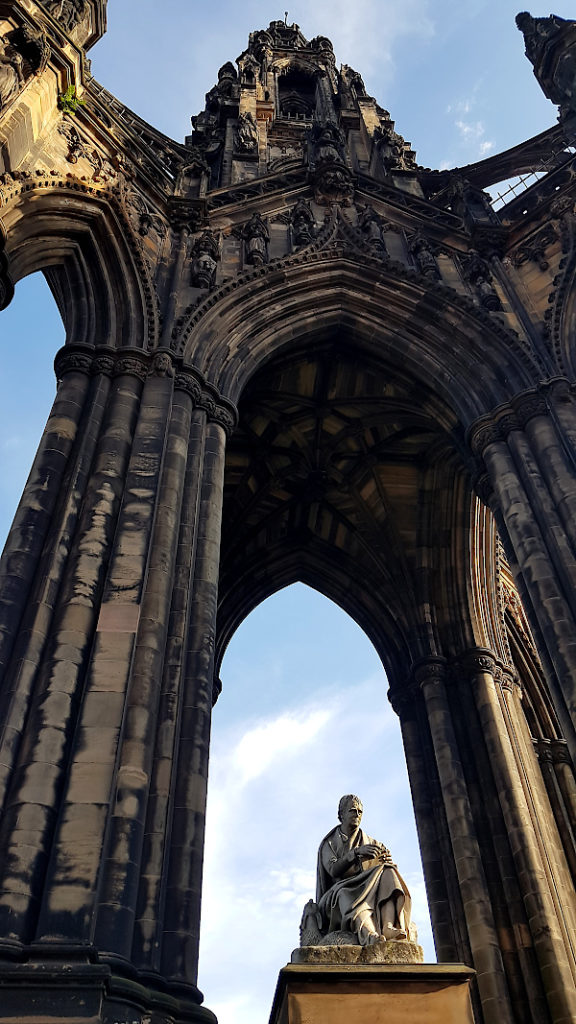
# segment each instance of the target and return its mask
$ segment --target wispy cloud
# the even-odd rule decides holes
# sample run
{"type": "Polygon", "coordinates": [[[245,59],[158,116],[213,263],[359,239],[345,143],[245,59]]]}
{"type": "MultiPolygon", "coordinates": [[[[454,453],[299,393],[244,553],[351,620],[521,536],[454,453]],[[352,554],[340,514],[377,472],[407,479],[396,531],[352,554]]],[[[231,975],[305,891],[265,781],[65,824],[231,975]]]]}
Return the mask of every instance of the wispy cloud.
{"type": "Polygon", "coordinates": [[[494,148],[494,142],[486,137],[486,127],[483,120],[474,115],[481,93],[481,83],[477,81],[470,95],[453,101],[446,107],[446,114],[453,116],[453,124],[456,131],[456,137],[454,146],[457,151],[454,158],[442,160],[441,169],[460,164],[468,163],[487,157],[494,148]]]}
{"type": "Polygon", "coordinates": [[[429,37],[434,34],[434,25],[430,11],[430,0],[406,0],[401,4],[388,0],[356,0],[355,4],[347,0],[317,0],[313,5],[301,3],[292,6],[289,20],[297,20],[307,35],[326,34],[328,25],[338,61],[355,66],[367,79],[377,69],[381,81],[383,74],[390,79],[394,71],[397,44],[406,36],[429,37]]]}

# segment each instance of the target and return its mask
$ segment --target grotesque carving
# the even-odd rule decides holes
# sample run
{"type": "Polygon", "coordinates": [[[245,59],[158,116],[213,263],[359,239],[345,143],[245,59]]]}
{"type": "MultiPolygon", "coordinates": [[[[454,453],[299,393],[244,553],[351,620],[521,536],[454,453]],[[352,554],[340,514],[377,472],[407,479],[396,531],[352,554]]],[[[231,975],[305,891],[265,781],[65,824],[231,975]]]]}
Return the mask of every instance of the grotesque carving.
{"type": "Polygon", "coordinates": [[[309,204],[301,198],[291,211],[290,222],[292,229],[292,235],[295,248],[300,248],[309,244],[314,240],[315,234],[315,223],[313,214],[309,204]]]}
{"type": "Polygon", "coordinates": [[[327,834],[319,845],[316,902],[311,901],[305,906],[301,929],[301,945],[324,945],[353,944],[367,947],[386,940],[406,940],[412,938],[411,925],[411,901],[409,892],[393,861],[389,851],[384,845],[368,836],[360,827],[362,812],[362,802],[354,794],[341,797],[338,810],[339,824],[327,834]]]}
{"type": "Polygon", "coordinates": [[[501,304],[497,294],[494,289],[492,282],[492,276],[488,264],[475,250],[471,250],[470,254],[465,263],[464,268],[465,277],[473,286],[483,307],[491,311],[498,311],[502,309],[501,304]]]}
{"type": "Polygon", "coordinates": [[[358,226],[365,240],[375,255],[386,255],[387,253],[385,242],[383,236],[383,232],[385,225],[381,217],[370,204],[367,204],[360,213],[358,221],[358,226]]]}
{"type": "Polygon", "coordinates": [[[267,262],[268,258],[269,233],[267,227],[260,214],[254,213],[243,229],[242,234],[245,245],[246,262],[254,266],[259,266],[267,262]]]}
{"type": "Polygon", "coordinates": [[[207,229],[196,241],[192,249],[191,282],[194,287],[203,288],[211,288],[214,283],[218,260],[220,259],[219,247],[217,237],[207,229]]]}
{"type": "Polygon", "coordinates": [[[49,11],[60,23],[65,31],[71,32],[82,19],[86,12],[86,0],[43,0],[45,6],[49,11]]]}
{"type": "Polygon", "coordinates": [[[433,249],[424,235],[419,231],[412,236],[409,242],[409,248],[421,273],[432,280],[440,280],[440,273],[434,253],[433,249]]]}
{"type": "Polygon", "coordinates": [[[239,153],[256,153],[258,145],[258,132],[256,123],[251,113],[247,112],[239,115],[234,138],[235,150],[239,153]]]}
{"type": "Polygon", "coordinates": [[[174,370],[171,357],[168,352],[158,352],[153,359],[150,371],[151,376],[162,378],[169,377],[174,377],[174,370]]]}
{"type": "Polygon", "coordinates": [[[354,191],[351,173],[344,165],[327,164],[319,169],[314,176],[314,198],[319,205],[326,206],[337,204],[348,206],[351,204],[354,191]]]}

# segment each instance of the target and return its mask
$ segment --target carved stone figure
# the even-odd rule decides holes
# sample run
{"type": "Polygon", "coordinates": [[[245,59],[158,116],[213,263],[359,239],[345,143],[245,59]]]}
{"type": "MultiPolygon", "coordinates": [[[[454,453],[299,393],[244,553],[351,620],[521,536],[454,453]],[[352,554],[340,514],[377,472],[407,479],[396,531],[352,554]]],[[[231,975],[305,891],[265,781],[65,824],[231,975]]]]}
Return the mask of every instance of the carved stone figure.
{"type": "Polygon", "coordinates": [[[384,222],[378,213],[369,204],[364,207],[359,217],[358,227],[371,249],[378,254],[386,254],[386,247],[383,236],[384,222]]]}
{"type": "Polygon", "coordinates": [[[441,277],[436,259],[432,248],[426,237],[420,232],[416,232],[412,237],[409,243],[409,248],[415,260],[418,267],[422,274],[434,280],[440,280],[441,277]]]}
{"type": "Polygon", "coordinates": [[[292,228],[292,235],[295,247],[300,248],[309,244],[314,240],[315,234],[315,223],[313,214],[309,204],[301,198],[294,207],[291,213],[290,221],[292,228]]]}
{"type": "Polygon", "coordinates": [[[485,308],[491,311],[498,311],[502,309],[501,304],[497,294],[492,284],[492,277],[488,263],[474,250],[470,250],[470,254],[465,264],[465,277],[474,287],[480,300],[481,305],[485,308]]]}
{"type": "Polygon", "coordinates": [[[394,129],[394,121],[385,121],[374,131],[374,139],[380,153],[382,164],[386,173],[395,170],[404,170],[412,168],[416,165],[414,154],[403,138],[394,129]]]}
{"type": "Polygon", "coordinates": [[[214,282],[218,261],[220,257],[217,239],[212,232],[206,230],[195,243],[192,250],[191,281],[193,286],[201,288],[211,288],[214,282]]]}
{"type": "Polygon", "coordinates": [[[0,113],[7,105],[18,93],[26,81],[23,70],[23,57],[11,44],[5,44],[2,52],[0,55],[0,113]]]}
{"type": "Polygon", "coordinates": [[[338,809],[339,824],[326,835],[320,844],[318,858],[316,903],[310,901],[305,907],[301,931],[301,945],[328,944],[353,944],[369,946],[384,940],[406,940],[410,938],[411,898],[407,887],[391,858],[390,851],[381,843],[367,835],[360,827],[363,810],[359,797],[350,794],[341,798],[338,809]]]}
{"type": "Polygon", "coordinates": [[[314,177],[314,198],[319,205],[328,206],[337,203],[347,206],[351,204],[354,188],[352,177],[347,167],[340,165],[328,164],[319,168],[314,177]]]}
{"type": "Polygon", "coordinates": [[[242,236],[245,242],[246,260],[250,265],[259,266],[267,262],[268,256],[269,233],[267,227],[260,214],[254,213],[243,229],[242,236]]]}
{"type": "Polygon", "coordinates": [[[247,112],[239,115],[234,138],[235,150],[240,153],[253,153],[257,150],[258,142],[258,132],[256,123],[251,113],[247,112]]]}
{"type": "Polygon", "coordinates": [[[83,17],[86,11],[86,0],[44,0],[44,4],[49,11],[61,24],[64,30],[69,32],[73,30],[83,17]]]}
{"type": "Polygon", "coordinates": [[[342,133],[336,125],[329,122],[316,130],[315,137],[314,153],[316,165],[329,162],[340,162],[342,159],[344,140],[342,133]]]}
{"type": "Polygon", "coordinates": [[[150,375],[161,378],[174,376],[174,370],[171,357],[168,352],[159,352],[154,357],[151,368],[150,375]]]}

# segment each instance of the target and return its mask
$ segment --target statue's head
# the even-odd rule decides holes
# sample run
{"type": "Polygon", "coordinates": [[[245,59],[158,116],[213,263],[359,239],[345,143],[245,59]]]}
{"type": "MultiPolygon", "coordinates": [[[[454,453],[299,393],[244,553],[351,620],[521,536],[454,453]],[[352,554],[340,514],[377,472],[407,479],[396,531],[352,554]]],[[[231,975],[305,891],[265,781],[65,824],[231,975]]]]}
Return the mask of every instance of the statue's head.
{"type": "Polygon", "coordinates": [[[348,794],[341,797],[338,807],[338,818],[342,822],[344,813],[352,807],[357,807],[362,814],[363,808],[361,800],[356,795],[348,794]]]}

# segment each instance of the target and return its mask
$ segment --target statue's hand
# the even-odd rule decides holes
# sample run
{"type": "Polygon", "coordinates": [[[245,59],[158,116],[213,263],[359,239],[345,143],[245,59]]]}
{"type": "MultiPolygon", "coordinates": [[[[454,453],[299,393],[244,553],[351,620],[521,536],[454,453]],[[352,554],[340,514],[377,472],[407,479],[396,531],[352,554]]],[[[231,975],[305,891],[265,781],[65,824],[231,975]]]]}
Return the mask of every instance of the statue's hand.
{"type": "Polygon", "coordinates": [[[355,851],[357,855],[363,858],[375,859],[380,857],[383,851],[381,846],[378,844],[364,844],[364,845],[357,847],[355,851]]]}

